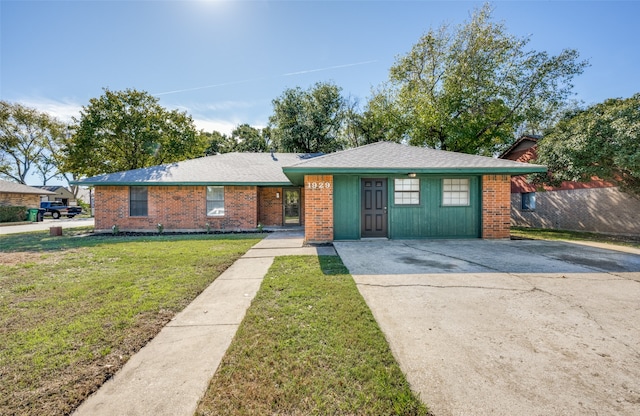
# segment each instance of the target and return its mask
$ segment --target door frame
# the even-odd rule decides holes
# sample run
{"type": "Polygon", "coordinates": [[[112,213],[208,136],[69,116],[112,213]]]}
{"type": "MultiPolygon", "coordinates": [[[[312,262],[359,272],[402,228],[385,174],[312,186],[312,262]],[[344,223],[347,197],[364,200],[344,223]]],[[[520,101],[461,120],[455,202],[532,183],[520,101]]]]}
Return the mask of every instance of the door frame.
{"type": "Polygon", "coordinates": [[[389,234],[388,223],[388,210],[389,206],[388,202],[388,190],[389,186],[387,177],[361,177],[360,182],[360,238],[388,238],[389,234]],[[366,225],[365,190],[365,181],[377,181],[382,181],[383,187],[380,199],[381,206],[373,209],[374,213],[373,215],[380,215],[381,223],[380,231],[369,232],[365,231],[366,225]]]}
{"type": "Polygon", "coordinates": [[[300,226],[302,223],[302,192],[300,187],[282,187],[282,214],[283,216],[282,220],[283,226],[289,225],[300,226]],[[286,217],[287,219],[286,213],[287,203],[286,192],[289,191],[296,191],[298,194],[298,219],[297,223],[288,223],[286,217]]]}

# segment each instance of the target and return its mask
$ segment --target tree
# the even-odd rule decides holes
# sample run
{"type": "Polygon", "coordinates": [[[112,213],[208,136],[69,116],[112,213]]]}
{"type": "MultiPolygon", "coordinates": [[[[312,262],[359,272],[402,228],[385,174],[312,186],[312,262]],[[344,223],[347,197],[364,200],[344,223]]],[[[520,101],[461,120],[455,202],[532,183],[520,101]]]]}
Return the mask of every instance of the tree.
{"type": "Polygon", "coordinates": [[[640,196],[640,92],[631,97],[626,99],[610,99],[582,110],[569,113],[552,128],[539,143],[537,163],[546,165],[551,173],[550,176],[536,176],[538,182],[544,181],[556,185],[562,181],[590,181],[595,177],[618,184],[621,189],[640,196]]]}
{"type": "Polygon", "coordinates": [[[514,133],[522,124],[538,125],[551,112],[562,106],[571,93],[573,77],[583,72],[588,62],[578,60],[578,51],[566,49],[556,56],[525,49],[530,38],[519,38],[507,33],[504,23],[492,22],[490,5],[486,4],[475,11],[470,20],[453,31],[444,25],[438,30],[432,29],[422,36],[407,54],[398,58],[390,70],[389,82],[384,90],[372,99],[371,107],[373,120],[383,119],[387,110],[393,114],[383,125],[392,130],[396,139],[408,139],[410,144],[460,152],[489,155],[502,150],[514,140],[514,133]]]}
{"type": "Polygon", "coordinates": [[[236,145],[235,146],[235,151],[242,152],[266,152],[268,149],[268,144],[260,130],[253,127],[247,124],[243,124],[238,126],[232,131],[231,136],[236,145]]]}
{"type": "Polygon", "coordinates": [[[381,90],[373,96],[368,103],[361,117],[360,126],[362,136],[364,140],[364,144],[382,141],[392,141],[400,143],[409,139],[406,133],[409,127],[406,121],[406,118],[394,101],[390,99],[390,95],[387,91],[381,90]]]}
{"type": "Polygon", "coordinates": [[[202,134],[207,142],[207,146],[204,153],[207,157],[208,156],[224,153],[234,152],[236,143],[232,138],[224,134],[217,131],[213,131],[212,133],[204,132],[202,134]]]}
{"type": "Polygon", "coordinates": [[[270,136],[279,150],[289,152],[305,152],[309,153],[322,152],[328,153],[344,148],[339,136],[344,116],[344,99],[340,96],[341,89],[332,83],[317,83],[306,92],[299,88],[288,89],[278,98],[273,101],[274,113],[269,120],[270,136]]]}
{"type": "Polygon", "coordinates": [[[50,116],[35,109],[26,107],[20,104],[14,104],[4,101],[0,101],[0,174],[19,183],[26,184],[26,179],[33,168],[39,172],[44,184],[50,179],[60,174],[59,166],[55,158],[56,141],[62,137],[64,125],[50,116]]]}
{"type": "Polygon", "coordinates": [[[191,117],[185,113],[176,110],[168,111],[158,104],[158,99],[145,92],[128,89],[124,91],[112,91],[104,88],[104,94],[98,98],[91,99],[89,104],[81,110],[80,119],[76,121],[75,132],[67,142],[64,150],[66,155],[65,164],[66,170],[78,176],[88,176],[140,168],[183,160],[203,155],[207,144],[203,135],[198,132],[191,117]]]}

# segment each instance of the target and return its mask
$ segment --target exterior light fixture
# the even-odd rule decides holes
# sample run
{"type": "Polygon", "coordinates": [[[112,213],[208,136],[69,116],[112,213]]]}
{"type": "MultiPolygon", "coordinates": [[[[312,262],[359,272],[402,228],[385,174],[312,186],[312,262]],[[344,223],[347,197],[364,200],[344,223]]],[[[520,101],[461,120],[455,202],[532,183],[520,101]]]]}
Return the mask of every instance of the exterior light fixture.
{"type": "Polygon", "coordinates": [[[415,173],[411,172],[413,173],[408,173],[408,177],[413,178],[417,177],[416,176],[416,173],[415,173]]]}
{"type": "Polygon", "coordinates": [[[279,199],[280,197],[280,192],[276,192],[276,199],[279,199]]]}

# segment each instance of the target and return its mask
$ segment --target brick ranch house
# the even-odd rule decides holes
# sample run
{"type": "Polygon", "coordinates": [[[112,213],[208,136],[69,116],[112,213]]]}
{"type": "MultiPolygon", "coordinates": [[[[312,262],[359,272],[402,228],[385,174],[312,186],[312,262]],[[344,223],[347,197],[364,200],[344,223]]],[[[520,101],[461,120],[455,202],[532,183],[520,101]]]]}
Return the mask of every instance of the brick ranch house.
{"type": "Polygon", "coordinates": [[[47,190],[7,181],[0,180],[0,206],[23,206],[27,208],[39,208],[40,206],[41,197],[47,196],[54,196],[55,194],[47,190]]]}
{"type": "MultiPolygon", "coordinates": [[[[603,181],[596,178],[588,182],[576,182],[564,181],[559,187],[541,186],[537,187],[527,181],[527,176],[519,175],[511,178],[511,224],[517,226],[621,234],[640,235],[640,199],[620,191],[614,183],[603,181]]],[[[540,136],[524,135],[499,157],[503,159],[528,163],[537,160],[537,146],[540,136]]]]}
{"type": "Polygon", "coordinates": [[[315,243],[366,238],[508,238],[510,225],[510,176],[547,171],[543,166],[472,155],[414,147],[388,142],[378,143],[315,157],[307,155],[275,153],[229,153],[170,164],[92,177],[74,183],[95,187],[95,226],[97,232],[108,232],[114,224],[122,231],[155,231],[160,223],[166,231],[255,230],[258,225],[269,226],[304,225],[306,241],[315,243]]]}

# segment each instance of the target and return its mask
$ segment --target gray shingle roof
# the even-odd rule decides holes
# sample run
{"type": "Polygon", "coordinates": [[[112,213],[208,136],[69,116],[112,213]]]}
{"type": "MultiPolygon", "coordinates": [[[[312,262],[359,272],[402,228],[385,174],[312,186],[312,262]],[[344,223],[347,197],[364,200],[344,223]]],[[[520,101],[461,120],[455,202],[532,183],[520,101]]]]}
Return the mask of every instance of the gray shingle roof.
{"type": "Polygon", "coordinates": [[[512,161],[468,154],[411,146],[390,142],[379,142],[338,152],[299,162],[288,167],[290,168],[355,169],[414,169],[418,171],[422,170],[447,169],[496,169],[508,171],[512,169],[544,169],[545,166],[519,163],[512,161]]]}
{"type": "Polygon", "coordinates": [[[547,171],[546,167],[500,159],[432,149],[410,146],[389,142],[379,142],[322,156],[295,164],[284,168],[285,173],[292,183],[303,185],[305,174],[406,174],[411,172],[421,174],[471,174],[475,175],[492,174],[516,175],[547,171]]]}
{"type": "Polygon", "coordinates": [[[37,188],[42,189],[48,191],[55,192],[61,188],[65,188],[62,186],[56,185],[58,186],[34,186],[37,188]]]}
{"type": "Polygon", "coordinates": [[[5,193],[25,194],[48,195],[55,195],[55,193],[45,190],[13,182],[8,181],[0,180],[0,192],[5,193]]]}
{"type": "Polygon", "coordinates": [[[307,172],[346,173],[373,173],[410,171],[418,173],[491,173],[518,174],[538,172],[547,170],[544,166],[516,162],[508,160],[409,146],[388,142],[380,142],[326,155],[309,158],[299,154],[287,153],[257,153],[229,153],[151,167],[96,176],[74,182],[80,185],[135,185],[139,184],[158,185],[287,185],[291,183],[301,183],[302,175],[307,172]]]}
{"type": "Polygon", "coordinates": [[[228,184],[285,185],[290,183],[282,170],[283,166],[294,164],[302,160],[300,154],[286,153],[273,153],[273,159],[271,153],[228,153],[151,167],[96,176],[74,182],[81,185],[131,185],[140,184],[163,185],[228,184]]]}

